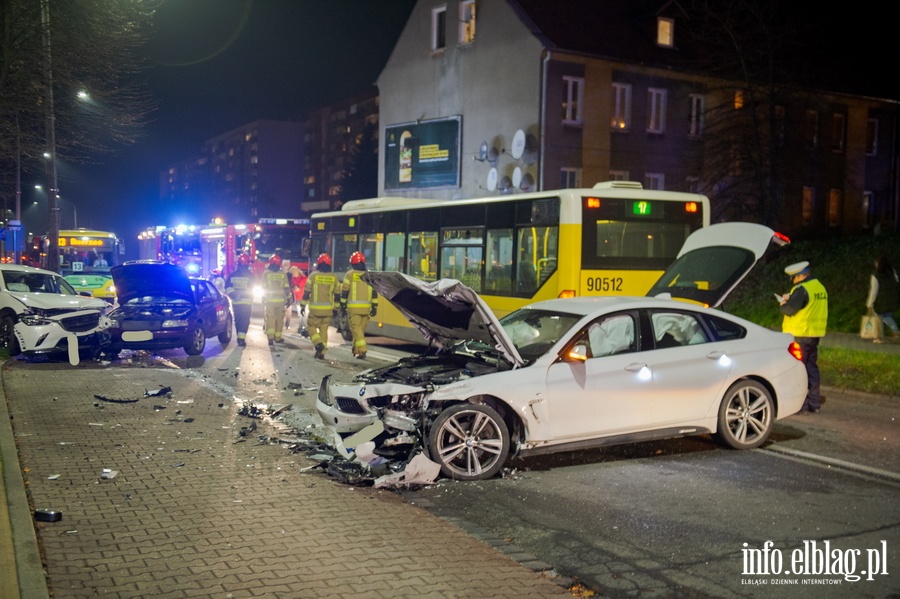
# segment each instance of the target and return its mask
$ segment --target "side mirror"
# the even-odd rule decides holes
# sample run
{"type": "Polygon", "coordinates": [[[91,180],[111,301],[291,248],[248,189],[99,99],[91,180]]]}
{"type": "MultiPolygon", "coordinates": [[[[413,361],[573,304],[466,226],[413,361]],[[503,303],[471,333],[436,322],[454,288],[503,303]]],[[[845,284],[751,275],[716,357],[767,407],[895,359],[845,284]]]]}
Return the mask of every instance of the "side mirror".
{"type": "Polygon", "coordinates": [[[587,346],[583,343],[578,343],[569,350],[565,356],[566,361],[586,361],[588,358],[588,350],[587,346]]]}

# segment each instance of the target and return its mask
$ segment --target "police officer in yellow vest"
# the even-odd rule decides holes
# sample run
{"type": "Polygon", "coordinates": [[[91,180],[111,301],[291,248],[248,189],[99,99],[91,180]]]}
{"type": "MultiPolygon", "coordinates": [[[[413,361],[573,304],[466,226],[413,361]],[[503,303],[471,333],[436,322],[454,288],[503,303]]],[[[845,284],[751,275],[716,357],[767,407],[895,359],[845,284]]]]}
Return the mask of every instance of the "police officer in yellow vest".
{"type": "Polygon", "coordinates": [[[246,337],[250,322],[253,302],[252,289],[253,278],[249,269],[250,257],[246,254],[241,254],[238,258],[238,264],[235,270],[225,280],[225,293],[231,298],[234,314],[235,326],[237,333],[237,344],[242,347],[246,345],[246,337]]]}
{"type": "Polygon", "coordinates": [[[328,335],[328,328],[336,311],[336,298],[339,288],[337,276],[331,272],[332,262],[331,257],[326,253],[322,253],[317,258],[315,271],[309,275],[304,288],[303,298],[301,302],[301,315],[309,306],[309,313],[307,323],[307,328],[316,351],[315,358],[324,360],[327,347],[328,335]]]}
{"type": "Polygon", "coordinates": [[[277,254],[273,254],[266,269],[263,274],[262,281],[265,292],[265,328],[269,346],[283,342],[283,332],[285,313],[285,309],[291,293],[288,276],[282,269],[282,258],[277,254]]]}
{"type": "Polygon", "coordinates": [[[792,334],[801,347],[808,378],[808,393],[800,413],[819,413],[821,408],[820,374],[817,362],[818,346],[821,338],[826,334],[828,314],[828,298],[826,289],[820,281],[812,276],[808,260],[787,266],[784,271],[791,279],[794,286],[790,293],[782,296],[780,312],[784,315],[782,328],[783,332],[792,334]]]}
{"type": "Polygon", "coordinates": [[[342,285],[340,304],[341,310],[347,314],[353,341],[352,353],[359,359],[366,358],[367,348],[365,337],[365,332],[369,319],[376,315],[378,297],[376,291],[360,278],[366,271],[366,264],[364,255],[357,251],[352,254],[350,258],[351,269],[346,272],[342,285]]]}

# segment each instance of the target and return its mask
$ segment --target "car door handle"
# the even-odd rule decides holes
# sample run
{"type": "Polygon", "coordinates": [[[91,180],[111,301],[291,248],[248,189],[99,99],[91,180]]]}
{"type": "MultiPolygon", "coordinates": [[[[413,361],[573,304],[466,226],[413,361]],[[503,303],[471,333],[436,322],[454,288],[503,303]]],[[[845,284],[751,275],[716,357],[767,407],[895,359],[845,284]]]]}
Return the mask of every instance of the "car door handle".
{"type": "Polygon", "coordinates": [[[723,357],[726,353],[719,351],[715,351],[707,354],[706,357],[711,360],[718,360],[723,357]]]}
{"type": "Polygon", "coordinates": [[[625,367],[625,370],[631,372],[639,372],[643,369],[647,367],[647,363],[632,363],[625,367]]]}

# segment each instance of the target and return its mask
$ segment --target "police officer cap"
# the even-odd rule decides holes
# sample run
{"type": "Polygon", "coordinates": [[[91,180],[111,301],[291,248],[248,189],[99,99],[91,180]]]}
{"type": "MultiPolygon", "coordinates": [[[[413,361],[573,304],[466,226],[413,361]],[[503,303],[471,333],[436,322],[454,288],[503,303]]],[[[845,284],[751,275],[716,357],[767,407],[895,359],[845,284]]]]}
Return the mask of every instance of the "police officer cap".
{"type": "Polygon", "coordinates": [[[809,261],[803,261],[787,266],[784,271],[787,275],[792,277],[803,273],[809,270],[809,261]]]}

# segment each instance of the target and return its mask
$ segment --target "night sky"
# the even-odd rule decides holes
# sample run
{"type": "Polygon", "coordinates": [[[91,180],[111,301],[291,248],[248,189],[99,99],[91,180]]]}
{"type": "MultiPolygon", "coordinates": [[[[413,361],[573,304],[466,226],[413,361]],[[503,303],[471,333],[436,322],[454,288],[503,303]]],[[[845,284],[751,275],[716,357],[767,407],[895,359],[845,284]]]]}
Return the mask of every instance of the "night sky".
{"type": "MultiPolygon", "coordinates": [[[[103,163],[94,166],[60,165],[61,227],[72,226],[71,203],[77,204],[78,226],[111,229],[131,241],[139,230],[158,224],[173,224],[174,215],[158,213],[159,172],[172,163],[197,156],[205,141],[256,119],[304,120],[310,110],[358,93],[375,82],[407,20],[416,0],[166,0],[157,17],[157,34],[147,52],[153,66],[145,77],[159,106],[142,140],[116,157],[102,157],[103,163]]],[[[809,52],[809,68],[857,71],[856,83],[869,86],[875,94],[898,96],[893,76],[870,75],[857,55],[889,46],[892,38],[879,34],[890,20],[873,18],[872,14],[852,14],[818,5],[820,15],[835,24],[812,29],[815,36],[824,43],[823,50],[809,52]]]]}
{"type": "Polygon", "coordinates": [[[72,227],[71,202],[77,203],[77,226],[113,230],[126,239],[126,247],[133,252],[137,231],[159,224],[172,225],[175,216],[158,212],[159,173],[172,163],[197,156],[205,141],[256,119],[303,121],[310,110],[353,95],[374,84],[416,0],[167,0],[157,16],[155,37],[147,52],[153,66],[145,75],[159,108],[152,116],[144,138],[118,155],[102,157],[103,165],[60,165],[61,227],[72,227]]]}

